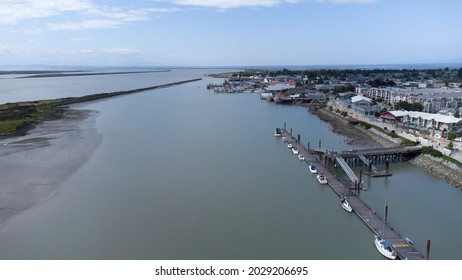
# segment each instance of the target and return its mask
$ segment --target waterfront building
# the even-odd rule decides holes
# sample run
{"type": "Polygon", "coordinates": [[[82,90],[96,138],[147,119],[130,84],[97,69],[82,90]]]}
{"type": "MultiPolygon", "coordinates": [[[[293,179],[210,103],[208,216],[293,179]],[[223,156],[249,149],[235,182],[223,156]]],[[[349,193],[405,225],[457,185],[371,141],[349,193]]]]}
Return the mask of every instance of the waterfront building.
{"type": "Polygon", "coordinates": [[[457,108],[462,106],[462,90],[459,88],[415,88],[409,89],[387,87],[389,88],[369,88],[367,92],[366,96],[375,100],[382,100],[385,104],[395,105],[403,101],[410,103],[420,103],[423,107],[423,112],[431,113],[435,113],[447,107],[452,108],[457,108]]]}
{"type": "Polygon", "coordinates": [[[397,128],[401,126],[404,129],[408,129],[416,131],[426,131],[436,138],[447,137],[447,133],[454,131],[457,132],[462,130],[462,119],[452,116],[437,114],[423,112],[407,111],[402,110],[398,111],[389,111],[382,114],[382,122],[392,124],[397,128]]]}
{"type": "Polygon", "coordinates": [[[333,101],[333,105],[347,111],[362,117],[369,117],[374,116],[375,113],[380,111],[381,107],[378,105],[374,105],[372,100],[370,98],[366,97],[361,94],[357,94],[352,92],[345,92],[339,94],[339,98],[333,101]]]}

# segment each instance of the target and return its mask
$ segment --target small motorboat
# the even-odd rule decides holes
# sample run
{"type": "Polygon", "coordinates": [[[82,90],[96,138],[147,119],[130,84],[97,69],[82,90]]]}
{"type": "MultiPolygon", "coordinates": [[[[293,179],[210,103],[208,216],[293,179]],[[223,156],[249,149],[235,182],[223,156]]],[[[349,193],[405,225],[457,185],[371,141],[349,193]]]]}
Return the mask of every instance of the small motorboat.
{"type": "Polygon", "coordinates": [[[295,155],[299,155],[299,152],[297,148],[293,147],[292,149],[292,153],[295,155]]]}
{"type": "Polygon", "coordinates": [[[303,154],[298,154],[298,158],[302,161],[306,159],[305,158],[303,154]]]}
{"type": "Polygon", "coordinates": [[[282,137],[282,141],[285,142],[287,142],[287,138],[286,137],[282,137]]]}
{"type": "Polygon", "coordinates": [[[348,212],[350,212],[351,213],[353,209],[352,208],[347,199],[346,198],[342,198],[341,203],[342,208],[348,212]]]}
{"type": "Polygon", "coordinates": [[[323,174],[325,173],[319,173],[317,176],[317,180],[318,180],[320,184],[327,184],[327,179],[325,175],[323,174]]]}
{"type": "Polygon", "coordinates": [[[293,146],[292,143],[289,143],[287,147],[290,149],[294,147],[293,146]]]}
{"type": "Polygon", "coordinates": [[[383,239],[376,235],[375,238],[375,245],[378,251],[385,257],[392,260],[396,259],[397,255],[393,246],[390,242],[383,239]]]}
{"type": "Polygon", "coordinates": [[[317,172],[316,166],[315,165],[311,163],[309,166],[309,170],[312,174],[316,174],[317,172]]]}
{"type": "Polygon", "coordinates": [[[278,137],[283,135],[282,134],[282,133],[280,128],[276,128],[274,134],[274,136],[278,137]]]}

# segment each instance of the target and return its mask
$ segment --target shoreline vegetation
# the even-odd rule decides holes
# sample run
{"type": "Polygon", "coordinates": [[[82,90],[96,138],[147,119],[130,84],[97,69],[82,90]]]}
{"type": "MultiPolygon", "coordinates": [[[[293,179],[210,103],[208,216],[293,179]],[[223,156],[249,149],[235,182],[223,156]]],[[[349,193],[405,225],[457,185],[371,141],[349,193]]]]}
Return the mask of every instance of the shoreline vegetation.
{"type": "Polygon", "coordinates": [[[37,124],[44,121],[62,118],[68,105],[85,102],[125,95],[137,93],[145,91],[173,86],[201,80],[203,78],[196,78],[198,79],[193,79],[160,85],[129,90],[103,93],[92,94],[79,97],[69,97],[54,99],[8,103],[0,105],[0,137],[2,138],[17,135],[23,135],[37,124]]]}

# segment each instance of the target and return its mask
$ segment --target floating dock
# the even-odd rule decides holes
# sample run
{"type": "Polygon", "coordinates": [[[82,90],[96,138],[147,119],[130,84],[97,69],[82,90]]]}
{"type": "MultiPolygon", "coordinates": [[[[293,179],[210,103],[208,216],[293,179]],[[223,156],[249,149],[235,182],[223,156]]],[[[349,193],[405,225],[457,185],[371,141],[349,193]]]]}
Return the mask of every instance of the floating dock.
{"type": "MultiPolygon", "coordinates": [[[[422,260],[426,258],[410,244],[406,238],[399,234],[392,228],[387,225],[383,219],[376,215],[375,210],[370,207],[350,190],[350,186],[343,183],[322,164],[319,159],[300,143],[300,134],[297,139],[292,136],[292,129],[288,133],[285,127],[278,129],[283,137],[286,137],[288,143],[290,143],[304,156],[307,163],[317,163],[316,167],[318,171],[326,176],[330,188],[340,197],[347,196],[350,205],[355,213],[375,235],[378,235],[392,244],[397,254],[399,259],[414,260],[422,260]]],[[[361,155],[386,154],[398,154],[404,152],[416,152],[417,148],[407,148],[401,148],[385,149],[378,151],[378,149],[371,150],[367,152],[361,151],[361,155]]],[[[351,170],[343,159],[358,153],[353,151],[338,153],[338,156],[342,158],[336,161],[341,165],[342,160],[346,168],[351,170]]],[[[351,173],[346,175],[353,181],[359,181],[352,170],[351,173]]],[[[385,208],[385,218],[387,215],[387,208],[385,208]]],[[[371,236],[371,244],[373,244],[373,239],[371,236]]],[[[321,157],[322,161],[322,154],[318,153],[321,157]]]]}

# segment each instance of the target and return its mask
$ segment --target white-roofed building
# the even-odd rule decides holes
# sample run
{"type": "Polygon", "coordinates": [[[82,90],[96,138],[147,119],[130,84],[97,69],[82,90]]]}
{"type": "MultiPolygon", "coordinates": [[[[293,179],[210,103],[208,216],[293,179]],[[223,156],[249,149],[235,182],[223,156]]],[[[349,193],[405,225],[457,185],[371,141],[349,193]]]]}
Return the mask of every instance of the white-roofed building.
{"type": "Polygon", "coordinates": [[[335,101],[335,105],[339,107],[346,109],[360,116],[367,117],[374,116],[375,112],[379,112],[382,108],[378,105],[373,105],[373,101],[369,98],[364,96],[361,94],[357,94],[350,92],[345,92],[347,93],[340,94],[340,98],[335,101]]]}
{"type": "Polygon", "coordinates": [[[408,111],[390,111],[382,114],[382,122],[389,123],[393,123],[397,127],[400,125],[405,128],[408,128],[421,131],[426,130],[431,133],[432,136],[441,137],[446,137],[447,132],[458,131],[462,129],[462,119],[452,116],[422,112],[408,111]]]}

